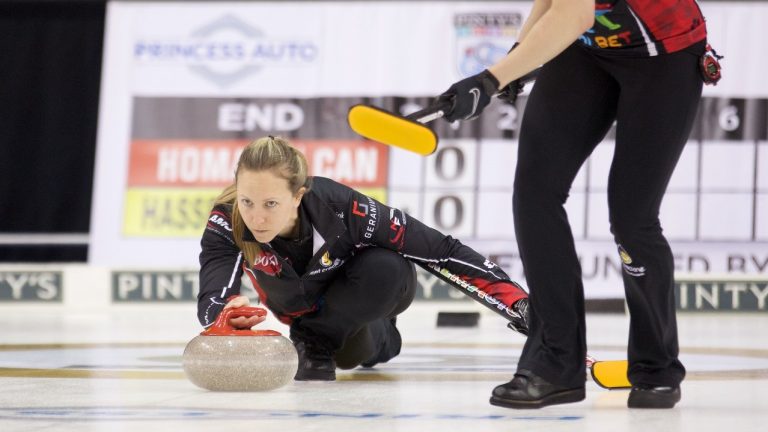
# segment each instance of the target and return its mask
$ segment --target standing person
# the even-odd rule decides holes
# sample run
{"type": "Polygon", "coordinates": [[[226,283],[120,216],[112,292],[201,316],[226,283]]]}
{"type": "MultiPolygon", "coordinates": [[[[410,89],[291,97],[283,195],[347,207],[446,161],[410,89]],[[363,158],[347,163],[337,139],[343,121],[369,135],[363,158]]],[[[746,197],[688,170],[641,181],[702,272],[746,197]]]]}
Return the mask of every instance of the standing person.
{"type": "MultiPolygon", "coordinates": [[[[299,365],[295,380],[334,380],[336,368],[370,367],[399,355],[401,339],[394,318],[411,304],[416,286],[414,263],[440,266],[459,278],[463,284],[481,290],[485,302],[499,306],[514,328],[523,333],[527,330],[527,292],[510,280],[500,268],[457,240],[442,234],[410,216],[330,179],[308,176],[305,156],[282,138],[269,136],[252,142],[240,155],[233,185],[227,187],[216,201],[202,238],[198,318],[205,327],[210,326],[223,309],[248,305],[248,298],[240,294],[240,277],[247,272],[261,300],[283,323],[290,324],[290,335],[299,355],[299,365]]],[[[262,319],[239,317],[229,321],[234,328],[250,328],[262,319]]]]}
{"type": "Polygon", "coordinates": [[[706,43],[705,20],[694,0],[535,0],[515,48],[503,59],[481,73],[454,83],[440,98],[451,98],[454,104],[447,121],[474,119],[501,88],[500,97],[514,99],[520,88],[517,78],[543,64],[527,103],[521,127],[513,197],[515,232],[530,292],[531,312],[530,332],[513,379],[493,389],[491,404],[513,408],[533,408],[584,400],[586,337],[582,275],[564,205],[572,182],[584,162],[616,121],[615,151],[608,179],[609,216],[612,233],[622,262],[625,293],[631,317],[628,348],[630,391],[627,405],[631,408],[671,408],[681,399],[680,384],[686,373],[679,359],[673,284],[673,257],[659,221],[659,209],[670,177],[689,136],[701,95],[702,81],[715,83],[720,76],[716,56],[706,43]]]}

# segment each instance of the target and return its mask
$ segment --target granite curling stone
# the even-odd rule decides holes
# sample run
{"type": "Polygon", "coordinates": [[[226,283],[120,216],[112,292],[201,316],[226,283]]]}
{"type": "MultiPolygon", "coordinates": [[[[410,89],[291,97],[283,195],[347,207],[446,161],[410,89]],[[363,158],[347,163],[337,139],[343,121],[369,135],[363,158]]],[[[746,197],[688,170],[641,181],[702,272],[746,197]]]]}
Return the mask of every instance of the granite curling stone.
{"type": "Polygon", "coordinates": [[[239,330],[232,327],[229,323],[230,318],[260,316],[266,316],[266,309],[254,307],[242,307],[222,310],[214,324],[188,343],[183,354],[183,369],[188,379],[197,386],[212,391],[264,391],[279,388],[290,382],[296,374],[298,365],[298,355],[292,343],[278,332],[271,330],[239,330]]]}

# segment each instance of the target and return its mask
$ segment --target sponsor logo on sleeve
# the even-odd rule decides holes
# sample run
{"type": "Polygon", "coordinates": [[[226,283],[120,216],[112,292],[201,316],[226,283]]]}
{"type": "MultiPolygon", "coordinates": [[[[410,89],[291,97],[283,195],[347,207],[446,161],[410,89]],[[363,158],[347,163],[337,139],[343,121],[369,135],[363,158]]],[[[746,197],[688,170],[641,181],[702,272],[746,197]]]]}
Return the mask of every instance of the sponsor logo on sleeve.
{"type": "Polygon", "coordinates": [[[231,232],[233,230],[230,226],[228,220],[224,219],[223,214],[217,212],[213,212],[210,217],[208,226],[212,228],[216,226],[220,227],[227,231],[231,232]]]}
{"type": "Polygon", "coordinates": [[[371,197],[366,197],[368,202],[365,204],[358,202],[357,200],[353,201],[352,214],[366,219],[363,235],[364,239],[372,239],[375,231],[378,219],[378,208],[376,203],[371,197]]]}
{"type": "Polygon", "coordinates": [[[399,245],[397,246],[401,248],[404,242],[405,222],[405,217],[399,210],[395,209],[390,209],[390,235],[389,239],[390,243],[399,245]]]}
{"type": "Polygon", "coordinates": [[[365,204],[361,204],[356,199],[353,203],[353,206],[352,213],[357,216],[362,217],[366,217],[368,214],[368,206],[365,204]]]}

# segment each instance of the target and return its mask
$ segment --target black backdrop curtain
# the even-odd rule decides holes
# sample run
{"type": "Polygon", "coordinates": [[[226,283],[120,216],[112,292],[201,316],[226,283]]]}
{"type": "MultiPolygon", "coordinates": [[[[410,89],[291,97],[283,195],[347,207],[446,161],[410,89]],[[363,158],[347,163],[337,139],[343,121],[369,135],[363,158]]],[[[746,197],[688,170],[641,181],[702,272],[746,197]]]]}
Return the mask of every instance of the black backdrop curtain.
{"type": "MultiPolygon", "coordinates": [[[[2,1],[0,5],[0,236],[16,233],[87,233],[89,229],[105,12],[105,1],[2,1]]],[[[84,261],[87,256],[87,245],[53,245],[21,246],[0,243],[0,261],[84,261]]]]}

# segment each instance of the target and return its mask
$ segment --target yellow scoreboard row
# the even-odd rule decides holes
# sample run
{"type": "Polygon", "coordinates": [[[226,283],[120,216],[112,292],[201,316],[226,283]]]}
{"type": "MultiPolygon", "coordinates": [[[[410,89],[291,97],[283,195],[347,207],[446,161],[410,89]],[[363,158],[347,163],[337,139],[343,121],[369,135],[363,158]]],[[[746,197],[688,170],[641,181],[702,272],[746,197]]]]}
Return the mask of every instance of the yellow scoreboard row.
{"type": "MultiPolygon", "coordinates": [[[[221,189],[215,188],[129,188],[126,192],[123,213],[122,235],[127,238],[133,237],[140,238],[192,238],[201,236],[215,199],[221,193],[221,189]]],[[[386,188],[360,188],[359,191],[372,197],[382,202],[386,202],[387,192],[386,188]]]]}

